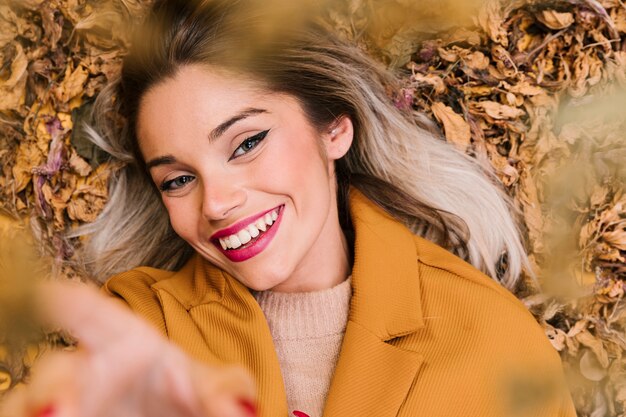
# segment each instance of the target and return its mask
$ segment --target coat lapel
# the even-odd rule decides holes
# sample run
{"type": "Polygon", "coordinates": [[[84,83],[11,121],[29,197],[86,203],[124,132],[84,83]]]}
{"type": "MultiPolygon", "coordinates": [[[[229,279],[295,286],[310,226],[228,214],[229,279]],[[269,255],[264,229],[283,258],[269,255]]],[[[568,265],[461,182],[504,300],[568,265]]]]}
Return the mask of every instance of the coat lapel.
{"type": "Polygon", "coordinates": [[[171,341],[183,347],[192,357],[209,364],[239,364],[247,368],[255,378],[258,391],[258,398],[264,399],[257,404],[260,416],[283,416],[287,414],[287,401],[280,366],[271,335],[265,316],[249,290],[233,277],[210,264],[196,254],[181,271],[168,279],[157,282],[152,287],[161,301],[166,322],[168,337],[171,341]]]}
{"type": "Polygon", "coordinates": [[[390,343],[395,338],[410,334],[424,327],[421,305],[416,249],[412,233],[354,188],[350,189],[350,207],[355,234],[355,258],[352,273],[353,296],[351,302],[350,315],[339,358],[325,406],[324,417],[341,417],[348,415],[387,417],[396,416],[423,362],[423,357],[418,353],[399,348],[390,343]]]}

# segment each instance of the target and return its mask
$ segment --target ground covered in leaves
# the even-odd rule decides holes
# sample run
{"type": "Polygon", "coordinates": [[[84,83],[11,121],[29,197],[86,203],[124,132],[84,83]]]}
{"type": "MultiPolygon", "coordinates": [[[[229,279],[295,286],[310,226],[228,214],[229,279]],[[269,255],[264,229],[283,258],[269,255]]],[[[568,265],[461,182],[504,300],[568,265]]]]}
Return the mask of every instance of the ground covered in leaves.
{"type": "MultiPolygon", "coordinates": [[[[517,204],[525,224],[528,245],[539,283],[527,278],[516,294],[531,310],[562,357],[579,416],[626,416],[626,309],[623,301],[626,277],[626,87],[626,5],[620,0],[504,1],[469,2],[348,0],[330,3],[322,10],[326,23],[399,73],[401,86],[388,92],[399,108],[428,113],[440,126],[447,140],[494,169],[517,204]]],[[[0,227],[33,229],[35,243],[55,261],[62,274],[72,278],[76,274],[65,261],[72,259],[80,242],[64,239],[65,232],[93,220],[107,201],[107,178],[113,169],[77,131],[98,92],[119,73],[121,59],[128,45],[127,23],[141,16],[148,2],[139,0],[10,0],[0,4],[0,189],[0,227]]],[[[0,332],[0,392],[23,380],[37,352],[32,329],[20,335],[21,344],[9,343],[7,332],[0,332]]],[[[6,278],[1,278],[0,305],[11,305],[6,278]]],[[[0,326],[11,322],[16,309],[1,308],[0,326]]]]}

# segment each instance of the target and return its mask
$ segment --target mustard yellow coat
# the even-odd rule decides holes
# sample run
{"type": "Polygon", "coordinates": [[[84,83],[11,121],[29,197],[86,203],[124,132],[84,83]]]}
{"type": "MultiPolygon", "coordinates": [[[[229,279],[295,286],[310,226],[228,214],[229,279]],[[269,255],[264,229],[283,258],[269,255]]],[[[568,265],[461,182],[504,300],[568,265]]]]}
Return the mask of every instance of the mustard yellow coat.
{"type": "MultiPolygon", "coordinates": [[[[352,273],[353,294],[346,331],[324,411],[324,417],[407,417],[412,416],[435,417],[576,417],[571,398],[564,384],[560,358],[537,323],[521,302],[499,284],[449,252],[413,234],[353,188],[350,195],[350,208],[355,230],[355,258],[352,273]]],[[[247,288],[237,280],[195,255],[178,273],[143,267],[115,276],[102,288],[107,294],[123,299],[130,307],[193,357],[208,363],[237,363],[246,366],[256,379],[259,390],[258,408],[262,417],[285,417],[288,413],[284,386],[270,331],[260,308],[247,288]]]]}

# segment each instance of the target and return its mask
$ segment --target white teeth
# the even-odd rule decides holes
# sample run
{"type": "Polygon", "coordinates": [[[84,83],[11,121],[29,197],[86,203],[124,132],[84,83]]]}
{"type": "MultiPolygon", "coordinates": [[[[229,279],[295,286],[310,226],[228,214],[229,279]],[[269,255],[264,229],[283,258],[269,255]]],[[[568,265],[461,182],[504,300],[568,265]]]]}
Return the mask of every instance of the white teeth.
{"type": "Polygon", "coordinates": [[[223,250],[232,249],[236,249],[243,245],[245,245],[253,239],[260,235],[261,232],[265,232],[269,226],[273,224],[278,217],[278,209],[271,212],[260,218],[254,223],[249,225],[237,233],[227,237],[218,239],[223,250]]]}
{"type": "Polygon", "coordinates": [[[236,249],[242,245],[242,244],[237,235],[232,235],[229,237],[231,246],[234,249],[236,249]]]}
{"type": "Polygon", "coordinates": [[[247,227],[247,230],[251,236],[253,238],[257,237],[260,233],[258,229],[256,228],[254,224],[252,224],[247,227]]]}
{"type": "Polygon", "coordinates": [[[241,230],[237,235],[242,244],[244,244],[249,243],[252,238],[250,233],[245,229],[243,230],[241,230]]]}

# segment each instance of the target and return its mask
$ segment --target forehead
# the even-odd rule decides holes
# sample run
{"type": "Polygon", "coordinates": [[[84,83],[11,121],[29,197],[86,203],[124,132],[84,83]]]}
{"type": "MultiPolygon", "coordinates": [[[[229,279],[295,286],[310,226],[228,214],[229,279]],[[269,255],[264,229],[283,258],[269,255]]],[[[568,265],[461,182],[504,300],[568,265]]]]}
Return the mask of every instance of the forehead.
{"type": "Polygon", "coordinates": [[[168,148],[173,152],[172,146],[181,147],[203,143],[214,129],[235,116],[251,109],[262,110],[253,114],[265,114],[277,123],[296,126],[300,129],[311,129],[310,124],[298,100],[290,95],[270,91],[259,81],[240,75],[198,65],[189,65],[181,68],[175,75],[155,85],[145,94],[140,103],[137,122],[137,138],[140,150],[144,158],[149,159],[163,153],[168,148]]]}
{"type": "Polygon", "coordinates": [[[233,110],[263,102],[270,93],[262,88],[260,82],[220,70],[197,65],[188,65],[180,68],[173,77],[167,78],[149,89],[140,102],[137,123],[137,129],[140,137],[151,129],[152,125],[167,122],[174,125],[187,124],[193,121],[201,120],[205,123],[217,123],[232,114],[233,110]]]}

